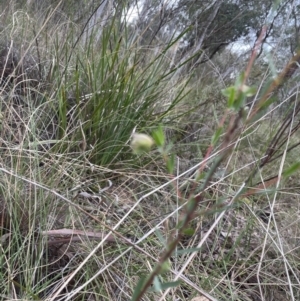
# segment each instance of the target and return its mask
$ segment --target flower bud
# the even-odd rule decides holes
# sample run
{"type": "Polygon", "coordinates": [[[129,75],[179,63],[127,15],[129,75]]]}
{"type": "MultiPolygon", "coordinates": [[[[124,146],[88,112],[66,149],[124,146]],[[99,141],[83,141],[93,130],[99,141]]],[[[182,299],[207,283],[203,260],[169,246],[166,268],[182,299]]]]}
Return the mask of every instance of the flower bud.
{"type": "Polygon", "coordinates": [[[145,134],[135,133],[133,136],[131,143],[131,146],[135,154],[140,154],[144,152],[150,151],[150,150],[154,143],[153,139],[149,136],[145,134]]]}

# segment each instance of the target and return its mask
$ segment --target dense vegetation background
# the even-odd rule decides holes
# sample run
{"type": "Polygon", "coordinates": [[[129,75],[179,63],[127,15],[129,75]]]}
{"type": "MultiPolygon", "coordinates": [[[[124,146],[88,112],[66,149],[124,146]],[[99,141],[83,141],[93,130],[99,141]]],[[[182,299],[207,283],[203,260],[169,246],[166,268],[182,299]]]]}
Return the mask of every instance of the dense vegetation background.
{"type": "Polygon", "coordinates": [[[0,213],[0,300],[211,300],[300,300],[299,247],[299,117],[300,105],[298,99],[300,55],[299,42],[300,1],[260,0],[171,1],[55,0],[0,1],[0,109],[0,213]]]}

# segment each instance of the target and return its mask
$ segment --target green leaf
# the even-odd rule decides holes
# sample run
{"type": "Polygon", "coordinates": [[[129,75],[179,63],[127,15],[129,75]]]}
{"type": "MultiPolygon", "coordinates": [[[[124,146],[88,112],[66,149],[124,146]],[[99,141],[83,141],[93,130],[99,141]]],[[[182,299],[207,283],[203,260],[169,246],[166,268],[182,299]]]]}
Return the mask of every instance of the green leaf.
{"type": "Polygon", "coordinates": [[[183,230],[183,233],[188,236],[193,236],[195,232],[196,231],[192,228],[187,228],[183,230]]]}
{"type": "Polygon", "coordinates": [[[204,179],[205,177],[205,172],[201,172],[197,171],[195,178],[195,181],[199,182],[200,181],[204,179]]]}
{"type": "Polygon", "coordinates": [[[189,248],[187,249],[180,249],[175,251],[175,255],[189,254],[190,253],[197,252],[201,250],[201,248],[189,248]]]}
{"type": "Polygon", "coordinates": [[[159,128],[153,132],[152,136],[155,142],[158,147],[163,147],[165,144],[165,136],[163,130],[161,126],[159,126],[159,128]]]}
{"type": "Polygon", "coordinates": [[[232,106],[233,109],[237,111],[244,106],[245,101],[246,97],[245,93],[241,92],[240,92],[238,97],[234,102],[232,106]]]}
{"type": "Polygon", "coordinates": [[[157,230],[156,228],[155,233],[157,236],[159,240],[163,245],[165,248],[167,245],[167,243],[165,239],[162,235],[160,230],[158,228],[157,230]]]}
{"type": "Polygon", "coordinates": [[[160,274],[163,274],[170,271],[171,267],[169,260],[167,260],[163,262],[161,266],[160,274]]]}
{"type": "Polygon", "coordinates": [[[158,277],[156,275],[154,278],[153,284],[154,292],[158,292],[162,290],[162,287],[158,277]]]}
{"type": "Polygon", "coordinates": [[[161,283],[161,286],[162,290],[167,290],[165,289],[177,287],[181,284],[181,281],[174,281],[176,282],[171,282],[161,283]]]}
{"type": "Polygon", "coordinates": [[[59,137],[63,137],[65,134],[65,133],[67,126],[67,100],[66,93],[64,87],[62,87],[60,92],[61,92],[60,98],[59,96],[59,107],[58,105],[59,113],[59,120],[60,124],[59,129],[59,137]]]}
{"type": "Polygon", "coordinates": [[[227,106],[228,108],[232,108],[233,107],[236,96],[236,88],[233,86],[231,86],[225,89],[221,90],[222,94],[227,97],[227,106]]]}
{"type": "Polygon", "coordinates": [[[142,289],[143,288],[145,283],[147,279],[147,277],[143,276],[145,277],[140,277],[140,278],[137,285],[134,290],[131,300],[132,301],[136,301],[139,294],[142,289]]]}
{"type": "Polygon", "coordinates": [[[167,169],[170,174],[173,174],[174,170],[175,162],[175,155],[173,154],[171,154],[167,160],[167,169]]]}
{"type": "Polygon", "coordinates": [[[228,98],[231,95],[232,91],[235,91],[235,87],[233,86],[229,86],[231,87],[228,87],[224,89],[221,90],[221,92],[224,96],[228,98]]]}
{"type": "MultiPolygon", "coordinates": [[[[172,282],[160,283],[160,289],[159,291],[165,290],[169,288],[171,288],[178,287],[181,283],[181,281],[174,281],[176,282],[172,282]]],[[[159,292],[155,290],[155,287],[151,288],[147,291],[152,292],[159,292]]]]}
{"type": "Polygon", "coordinates": [[[212,137],[211,144],[214,146],[216,144],[220,137],[223,131],[223,128],[221,127],[219,127],[215,132],[213,136],[212,137]]]}
{"type": "Polygon", "coordinates": [[[282,173],[283,177],[287,177],[296,172],[300,167],[300,162],[298,162],[294,163],[294,164],[282,173]]]}

